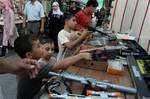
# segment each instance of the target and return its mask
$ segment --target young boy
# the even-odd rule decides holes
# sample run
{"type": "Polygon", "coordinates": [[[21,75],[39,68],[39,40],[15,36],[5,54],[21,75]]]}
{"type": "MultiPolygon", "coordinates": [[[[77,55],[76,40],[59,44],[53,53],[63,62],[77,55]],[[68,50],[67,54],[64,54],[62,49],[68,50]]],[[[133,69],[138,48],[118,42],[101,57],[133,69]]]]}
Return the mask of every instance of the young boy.
{"type": "MultiPolygon", "coordinates": [[[[38,38],[35,37],[37,36],[27,35],[22,35],[24,36],[20,36],[15,40],[14,45],[15,52],[22,58],[26,58],[39,60],[42,56],[44,53],[44,52],[38,38]]],[[[29,75],[20,75],[18,78],[18,88],[17,99],[32,99],[34,96],[40,89],[43,84],[42,79],[40,80],[34,79],[30,79],[29,75]]],[[[56,63],[50,67],[50,71],[55,71],[67,69],[67,67],[73,64],[82,59],[91,59],[91,55],[88,53],[80,53],[80,54],[70,57],[56,63]]]]}
{"type": "Polygon", "coordinates": [[[40,62],[47,64],[47,63],[54,64],[56,63],[56,58],[53,56],[54,54],[55,45],[53,40],[48,38],[42,38],[41,40],[40,38],[40,42],[42,45],[43,53],[42,58],[39,59],[39,63],[40,62]]]}
{"type": "MultiPolygon", "coordinates": [[[[72,35],[73,36],[75,32],[72,31],[76,28],[76,26],[77,24],[75,16],[71,14],[65,14],[65,22],[64,29],[61,30],[58,35],[58,40],[59,52],[57,56],[57,61],[61,60],[68,55],[65,55],[67,50],[69,49],[69,51],[71,50],[73,51],[77,45],[81,43],[88,35],[88,31],[84,30],[76,39],[72,40],[73,39],[72,35]]],[[[72,53],[70,52],[69,52],[67,53],[72,53]]]]}

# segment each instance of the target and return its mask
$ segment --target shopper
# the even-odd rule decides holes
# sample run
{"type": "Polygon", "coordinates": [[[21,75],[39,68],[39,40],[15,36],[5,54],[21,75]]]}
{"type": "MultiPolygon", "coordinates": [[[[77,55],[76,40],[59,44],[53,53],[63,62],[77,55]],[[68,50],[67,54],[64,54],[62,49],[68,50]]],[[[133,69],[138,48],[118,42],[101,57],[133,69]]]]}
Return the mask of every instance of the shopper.
{"type": "Polygon", "coordinates": [[[0,57],[5,56],[6,52],[6,50],[9,44],[10,44],[11,47],[15,46],[14,45],[14,41],[17,37],[18,35],[15,24],[15,20],[14,7],[14,0],[2,0],[4,1],[0,1],[2,2],[2,7],[1,5],[2,9],[3,20],[4,22],[3,35],[2,48],[0,57]]]}
{"type": "Polygon", "coordinates": [[[63,13],[60,9],[58,2],[53,2],[52,7],[52,9],[49,13],[48,18],[49,22],[48,26],[49,30],[49,36],[52,40],[53,38],[53,40],[55,44],[55,52],[58,52],[58,50],[57,37],[60,30],[63,29],[64,22],[63,18],[64,14],[63,13]]]}
{"type": "Polygon", "coordinates": [[[92,18],[92,14],[98,5],[98,4],[97,0],[88,0],[88,3],[87,1],[85,9],[81,10],[75,14],[78,26],[77,27],[78,29],[83,28],[88,28],[88,27],[90,24],[92,18]]]}
{"type": "Polygon", "coordinates": [[[41,33],[45,32],[44,31],[44,19],[45,15],[44,14],[44,10],[42,4],[37,0],[31,0],[27,2],[25,6],[24,12],[23,27],[24,29],[26,26],[26,21],[28,21],[27,24],[27,30],[28,32],[26,33],[31,33],[37,36],[41,33]]]}

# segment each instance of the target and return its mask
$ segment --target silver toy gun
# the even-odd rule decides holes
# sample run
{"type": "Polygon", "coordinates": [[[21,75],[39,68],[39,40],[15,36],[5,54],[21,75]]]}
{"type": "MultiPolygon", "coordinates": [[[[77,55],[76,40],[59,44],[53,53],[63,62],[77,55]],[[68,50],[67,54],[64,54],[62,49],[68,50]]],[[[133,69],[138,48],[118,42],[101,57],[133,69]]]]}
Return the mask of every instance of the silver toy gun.
{"type": "Polygon", "coordinates": [[[91,84],[93,86],[102,88],[107,89],[111,88],[112,89],[119,90],[117,91],[123,92],[135,94],[137,93],[137,90],[135,88],[127,87],[119,85],[113,84],[106,82],[98,80],[88,77],[81,76],[71,73],[64,72],[62,73],[49,72],[48,75],[51,76],[60,76],[66,79],[79,82],[82,84],[89,85],[87,84],[91,84]]]}
{"type": "Polygon", "coordinates": [[[123,85],[111,84],[111,83],[98,80],[88,77],[82,76],[76,74],[64,72],[62,73],[49,72],[51,66],[52,68],[52,65],[50,64],[48,64],[44,66],[43,67],[39,72],[39,74],[38,74],[36,79],[40,79],[40,80],[44,78],[49,78],[53,76],[59,76],[68,80],[77,81],[75,82],[80,82],[81,84],[88,85],[90,84],[91,85],[94,87],[97,87],[107,89],[111,89],[109,88],[113,89],[118,90],[118,91],[128,93],[135,94],[137,93],[137,89],[129,87],[121,86],[123,85]]]}

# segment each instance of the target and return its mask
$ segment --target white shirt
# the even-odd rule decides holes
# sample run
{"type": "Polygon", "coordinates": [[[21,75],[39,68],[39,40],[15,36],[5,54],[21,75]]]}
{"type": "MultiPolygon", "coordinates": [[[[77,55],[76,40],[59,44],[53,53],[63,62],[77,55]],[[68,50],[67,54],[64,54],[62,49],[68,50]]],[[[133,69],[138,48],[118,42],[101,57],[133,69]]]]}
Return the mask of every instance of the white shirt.
{"type": "Polygon", "coordinates": [[[39,59],[38,62],[46,65],[46,64],[50,64],[54,65],[56,62],[56,58],[55,57],[51,57],[48,62],[47,60],[46,60],[42,58],[39,59]]]}
{"type": "Polygon", "coordinates": [[[68,42],[70,42],[71,35],[72,34],[68,32],[63,29],[64,30],[61,30],[58,34],[58,40],[59,52],[57,56],[57,61],[62,60],[64,57],[65,52],[65,48],[64,44],[68,42]]]}
{"type": "Polygon", "coordinates": [[[37,21],[41,20],[42,17],[45,17],[44,12],[43,6],[42,5],[39,1],[35,1],[33,5],[31,2],[32,1],[28,1],[25,6],[24,12],[24,16],[25,14],[27,16],[27,20],[30,21],[37,21]]]}

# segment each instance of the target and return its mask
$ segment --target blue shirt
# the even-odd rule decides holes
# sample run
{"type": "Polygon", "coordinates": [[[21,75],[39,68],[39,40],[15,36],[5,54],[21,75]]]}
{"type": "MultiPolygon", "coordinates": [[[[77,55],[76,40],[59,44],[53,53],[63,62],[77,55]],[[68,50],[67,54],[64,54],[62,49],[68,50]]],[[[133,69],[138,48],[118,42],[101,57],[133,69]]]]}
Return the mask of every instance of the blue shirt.
{"type": "Polygon", "coordinates": [[[43,6],[42,5],[39,1],[35,1],[33,5],[31,2],[32,1],[28,1],[25,6],[24,13],[25,16],[27,16],[27,20],[30,21],[37,21],[41,20],[42,17],[45,17],[44,12],[43,6]]]}

